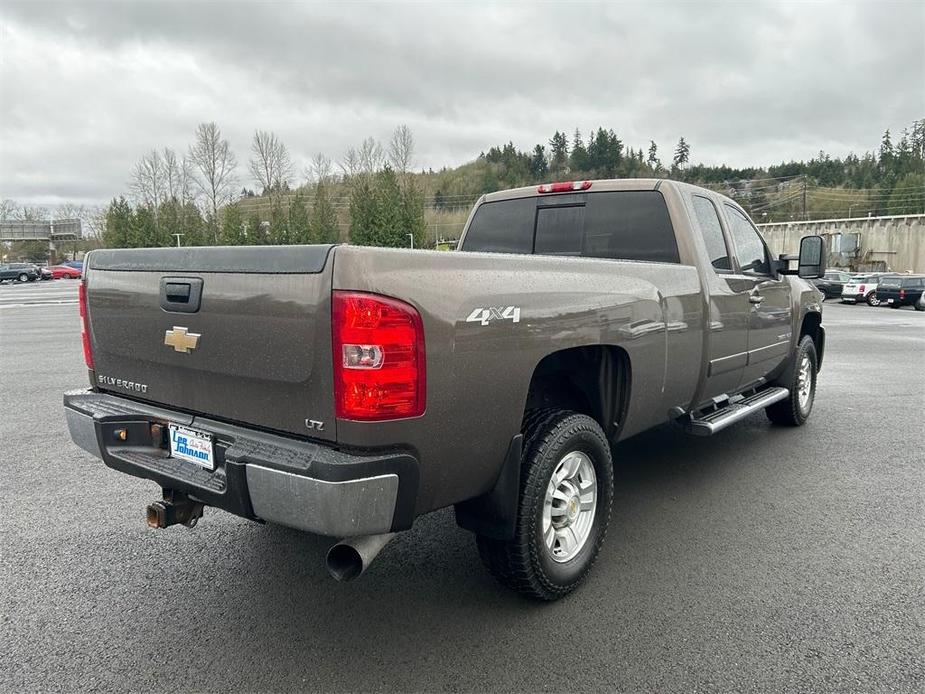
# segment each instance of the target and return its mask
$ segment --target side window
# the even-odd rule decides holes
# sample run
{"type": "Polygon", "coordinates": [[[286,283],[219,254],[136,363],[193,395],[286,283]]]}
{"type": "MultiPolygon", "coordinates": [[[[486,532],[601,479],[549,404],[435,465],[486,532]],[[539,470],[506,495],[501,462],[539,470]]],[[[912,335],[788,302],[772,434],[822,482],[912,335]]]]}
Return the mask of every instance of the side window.
{"type": "Polygon", "coordinates": [[[693,196],[693,207],[702,232],[708,254],[713,268],[717,270],[732,270],[728,252],[716,208],[710,200],[701,196],[693,196]]]}
{"type": "Polygon", "coordinates": [[[750,274],[770,274],[770,268],[764,244],[757,231],[742,213],[730,205],[726,205],[726,213],[734,243],[737,257],[741,271],[750,274]]]}

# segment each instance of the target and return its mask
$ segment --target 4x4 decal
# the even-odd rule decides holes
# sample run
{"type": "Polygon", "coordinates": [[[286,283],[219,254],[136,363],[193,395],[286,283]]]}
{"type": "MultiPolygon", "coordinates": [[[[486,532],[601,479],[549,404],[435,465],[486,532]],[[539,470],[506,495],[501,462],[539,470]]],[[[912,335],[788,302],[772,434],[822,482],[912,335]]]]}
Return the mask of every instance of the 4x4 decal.
{"type": "Polygon", "coordinates": [[[466,319],[466,322],[477,322],[486,327],[491,320],[510,320],[514,323],[520,323],[520,307],[514,306],[506,307],[490,307],[484,308],[480,307],[473,310],[466,319]]]}

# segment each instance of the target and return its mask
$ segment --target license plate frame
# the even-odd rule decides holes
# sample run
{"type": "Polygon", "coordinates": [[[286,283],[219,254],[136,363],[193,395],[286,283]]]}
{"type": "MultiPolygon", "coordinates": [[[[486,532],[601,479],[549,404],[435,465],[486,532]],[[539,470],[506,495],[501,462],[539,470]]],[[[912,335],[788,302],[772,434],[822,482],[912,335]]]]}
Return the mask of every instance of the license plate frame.
{"type": "Polygon", "coordinates": [[[215,469],[214,444],[214,437],[210,434],[177,424],[168,423],[168,444],[171,457],[185,461],[211,471],[215,469]]]}

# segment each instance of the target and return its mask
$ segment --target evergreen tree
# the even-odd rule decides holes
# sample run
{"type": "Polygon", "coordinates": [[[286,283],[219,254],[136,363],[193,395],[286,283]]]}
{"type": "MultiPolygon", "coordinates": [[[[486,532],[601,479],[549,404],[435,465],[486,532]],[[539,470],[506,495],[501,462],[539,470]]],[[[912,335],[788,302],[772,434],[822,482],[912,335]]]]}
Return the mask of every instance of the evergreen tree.
{"type": "Polygon", "coordinates": [[[881,173],[889,171],[892,167],[894,153],[889,128],[884,133],[881,143],[879,153],[879,161],[881,173]]]}
{"type": "Polygon", "coordinates": [[[107,209],[103,234],[103,242],[105,247],[112,248],[125,248],[130,247],[132,220],[132,210],[125,198],[120,196],[112,201],[107,209]]]}
{"type": "Polygon", "coordinates": [[[400,189],[400,221],[404,239],[410,243],[410,239],[406,235],[411,234],[414,241],[414,247],[419,248],[426,246],[426,226],[424,216],[424,200],[423,193],[419,190],[411,177],[405,177],[400,189]]]}
{"type": "Polygon", "coordinates": [[[129,247],[138,248],[156,247],[161,245],[158,241],[157,226],[156,217],[152,208],[148,205],[140,205],[135,208],[135,212],[132,218],[129,247]]]}
{"type": "Polygon", "coordinates": [[[245,245],[262,245],[268,243],[267,233],[267,225],[263,223],[257,213],[253,212],[246,218],[244,226],[245,234],[245,245]]]}
{"type": "Polygon", "coordinates": [[[274,245],[284,245],[290,243],[289,216],[288,211],[283,205],[281,200],[277,199],[272,205],[270,212],[268,240],[267,242],[274,245]]]}
{"type": "Polygon", "coordinates": [[[589,170],[589,163],[588,152],[582,140],[580,130],[576,128],[573,138],[573,142],[570,160],[570,166],[573,172],[584,172],[589,170]]]}
{"type": "Polygon", "coordinates": [[[565,133],[560,133],[557,129],[549,143],[551,149],[550,158],[550,163],[553,173],[557,175],[564,171],[568,162],[568,141],[565,133]]]}
{"type": "Polygon", "coordinates": [[[681,137],[676,147],[673,159],[673,166],[676,171],[680,171],[683,167],[689,163],[690,147],[683,137],[681,137]]]}
{"type": "Polygon", "coordinates": [[[350,183],[349,211],[350,217],[349,237],[351,242],[358,245],[377,245],[374,241],[374,221],[376,202],[373,195],[374,189],[371,176],[363,174],[351,178],[350,183]]]}
{"type": "Polygon", "coordinates": [[[307,244],[314,243],[314,231],[311,229],[308,210],[305,203],[304,198],[300,190],[294,197],[290,204],[289,211],[289,234],[288,243],[299,244],[307,244]]]}
{"type": "Polygon", "coordinates": [[[534,149],[533,156],[530,165],[530,172],[536,182],[546,177],[548,169],[544,148],[541,144],[537,144],[534,149]]]}
{"type": "Polygon", "coordinates": [[[222,225],[220,235],[220,243],[223,245],[234,246],[246,244],[245,227],[245,220],[244,215],[238,203],[233,203],[224,207],[222,211],[222,225]]]}
{"type": "Polygon", "coordinates": [[[662,165],[658,157],[656,144],[653,139],[650,144],[646,161],[647,165],[651,168],[653,172],[657,173],[661,171],[662,165]]]}
{"type": "Polygon", "coordinates": [[[402,197],[397,176],[392,168],[387,164],[377,176],[377,183],[374,195],[375,205],[373,215],[373,241],[370,245],[393,247],[406,247],[410,245],[410,241],[404,229],[404,221],[402,211],[402,197]]]}
{"type": "Polygon", "coordinates": [[[340,237],[336,212],[328,196],[327,187],[324,182],[320,181],[316,184],[310,222],[312,234],[312,242],[321,244],[336,243],[340,242],[340,237]]]}

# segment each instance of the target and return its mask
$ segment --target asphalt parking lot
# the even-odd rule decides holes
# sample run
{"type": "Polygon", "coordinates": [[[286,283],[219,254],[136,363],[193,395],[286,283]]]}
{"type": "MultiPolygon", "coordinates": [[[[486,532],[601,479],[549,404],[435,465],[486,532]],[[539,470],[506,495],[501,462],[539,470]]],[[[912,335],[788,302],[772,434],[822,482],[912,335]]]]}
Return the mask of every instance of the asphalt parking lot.
{"type": "Polygon", "coordinates": [[[413,691],[922,691],[925,686],[925,444],[925,313],[825,303],[828,345],[813,416],[803,429],[773,428],[761,413],[711,439],[694,439],[665,426],[616,447],[618,486],[609,536],[589,582],[574,595],[553,605],[531,603],[497,586],[480,565],[473,541],[445,511],[424,518],[385,549],[367,575],[347,585],[329,579],[321,563],[330,541],[209,511],[196,529],[148,530],[143,507],[159,495],[156,485],[110,471],[69,442],[61,406],[62,391],[85,386],[74,282],[0,286],[0,543],[1,686],[2,690],[413,691]]]}

